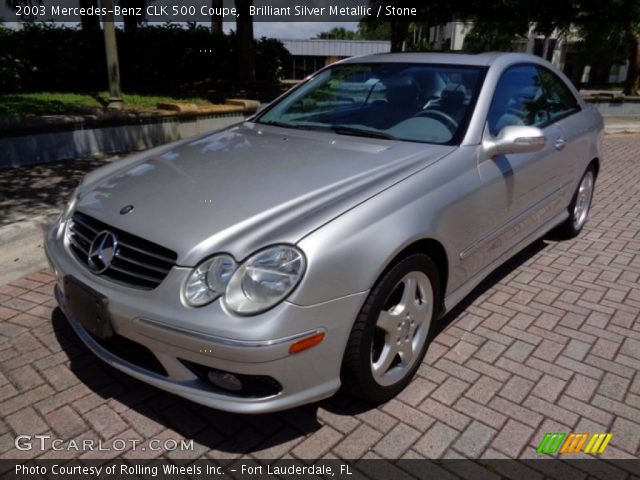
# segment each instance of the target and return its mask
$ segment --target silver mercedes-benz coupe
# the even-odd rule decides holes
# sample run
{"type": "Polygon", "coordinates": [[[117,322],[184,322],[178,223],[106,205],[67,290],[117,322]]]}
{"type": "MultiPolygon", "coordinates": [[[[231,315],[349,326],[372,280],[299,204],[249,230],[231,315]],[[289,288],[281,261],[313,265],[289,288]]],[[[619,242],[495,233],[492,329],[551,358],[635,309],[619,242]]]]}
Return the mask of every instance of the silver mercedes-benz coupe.
{"type": "Polygon", "coordinates": [[[96,170],[85,177],[46,239],[46,252],[57,281],[54,295],[79,338],[101,359],[133,377],[196,402],[227,411],[252,413],[275,411],[323,399],[344,388],[370,402],[385,402],[406,387],[421,363],[438,320],[468,294],[491,271],[528,244],[555,228],[557,236],[574,237],[584,228],[600,163],[601,116],[587,105],[564,75],[548,62],[530,55],[494,53],[475,55],[404,53],[351,58],[324,68],[239,125],[139,153],[96,170]]]}

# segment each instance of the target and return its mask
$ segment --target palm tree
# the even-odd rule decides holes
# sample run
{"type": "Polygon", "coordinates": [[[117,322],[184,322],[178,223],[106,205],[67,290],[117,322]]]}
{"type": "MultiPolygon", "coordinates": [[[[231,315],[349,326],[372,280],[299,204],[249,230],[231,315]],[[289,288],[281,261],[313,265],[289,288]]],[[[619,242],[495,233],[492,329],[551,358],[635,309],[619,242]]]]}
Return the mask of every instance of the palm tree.
{"type": "Polygon", "coordinates": [[[255,72],[255,53],[253,39],[253,21],[249,12],[252,4],[253,0],[235,0],[238,16],[236,20],[236,26],[237,30],[236,34],[238,63],[237,64],[237,76],[239,81],[245,84],[255,82],[256,77],[255,72]]]}
{"type": "Polygon", "coordinates": [[[127,15],[123,16],[123,20],[124,28],[125,33],[137,31],[138,27],[145,19],[145,15],[147,4],[147,0],[119,0],[120,5],[124,8],[134,8],[139,9],[143,13],[140,15],[127,15]]]}
{"type": "MultiPolygon", "coordinates": [[[[99,31],[100,27],[100,20],[99,16],[95,15],[80,15],[81,25],[82,31],[99,31]]],[[[80,0],[79,4],[81,8],[98,7],[98,0],[80,0]]]]}
{"type": "Polygon", "coordinates": [[[109,100],[108,107],[120,109],[123,105],[122,95],[120,81],[119,63],[113,12],[113,0],[102,0],[102,5],[107,11],[103,17],[103,29],[107,67],[109,86],[109,100]]]}
{"type": "MultiPolygon", "coordinates": [[[[211,34],[223,34],[223,19],[222,15],[211,15],[211,34]]],[[[223,0],[212,0],[212,8],[216,11],[223,7],[223,0]]]]}

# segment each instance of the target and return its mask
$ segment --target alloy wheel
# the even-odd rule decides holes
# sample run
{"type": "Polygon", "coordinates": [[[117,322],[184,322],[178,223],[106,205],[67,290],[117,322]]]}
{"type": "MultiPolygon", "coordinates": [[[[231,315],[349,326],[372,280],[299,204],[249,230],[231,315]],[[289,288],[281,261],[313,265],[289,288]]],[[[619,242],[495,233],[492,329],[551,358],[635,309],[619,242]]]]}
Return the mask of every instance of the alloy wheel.
{"type": "Polygon", "coordinates": [[[379,315],[376,322],[376,327],[371,349],[371,369],[374,380],[381,386],[388,386],[396,383],[404,378],[411,369],[418,358],[427,339],[433,314],[434,298],[433,288],[429,279],[425,273],[418,271],[414,271],[407,274],[396,284],[379,315]]]}
{"type": "Polygon", "coordinates": [[[593,194],[594,180],[593,172],[589,169],[582,179],[578,189],[575,205],[573,211],[573,226],[575,230],[580,230],[586,221],[588,214],[593,194]]]}

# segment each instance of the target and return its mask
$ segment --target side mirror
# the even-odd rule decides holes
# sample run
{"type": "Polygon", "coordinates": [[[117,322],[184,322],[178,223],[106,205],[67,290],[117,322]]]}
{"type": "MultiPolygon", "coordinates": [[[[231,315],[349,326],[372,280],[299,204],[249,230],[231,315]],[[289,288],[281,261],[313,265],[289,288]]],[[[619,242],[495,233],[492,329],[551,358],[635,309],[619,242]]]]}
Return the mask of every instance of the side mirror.
{"type": "MultiPolygon", "coordinates": [[[[503,128],[495,138],[485,134],[482,144],[485,154],[488,158],[492,158],[498,155],[506,154],[525,153],[536,152],[542,150],[546,143],[546,139],[542,130],[536,127],[529,126],[511,125],[503,128]]],[[[488,132],[488,128],[484,131],[488,132]]]]}

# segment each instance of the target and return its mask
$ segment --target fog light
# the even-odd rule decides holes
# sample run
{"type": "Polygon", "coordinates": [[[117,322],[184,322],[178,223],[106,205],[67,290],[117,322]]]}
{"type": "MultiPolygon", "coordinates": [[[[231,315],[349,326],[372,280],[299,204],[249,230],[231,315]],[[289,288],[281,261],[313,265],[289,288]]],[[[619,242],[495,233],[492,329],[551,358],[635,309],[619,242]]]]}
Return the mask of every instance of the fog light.
{"type": "Polygon", "coordinates": [[[228,372],[224,372],[216,370],[210,370],[207,375],[208,380],[215,385],[220,388],[236,392],[242,390],[243,386],[242,382],[237,376],[233,374],[228,372]]]}

